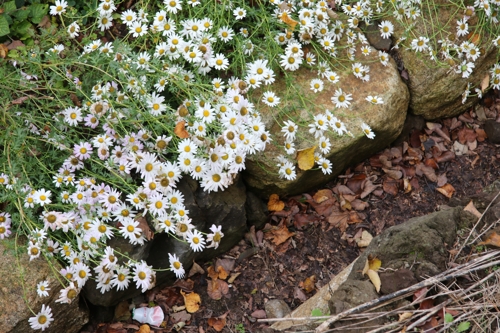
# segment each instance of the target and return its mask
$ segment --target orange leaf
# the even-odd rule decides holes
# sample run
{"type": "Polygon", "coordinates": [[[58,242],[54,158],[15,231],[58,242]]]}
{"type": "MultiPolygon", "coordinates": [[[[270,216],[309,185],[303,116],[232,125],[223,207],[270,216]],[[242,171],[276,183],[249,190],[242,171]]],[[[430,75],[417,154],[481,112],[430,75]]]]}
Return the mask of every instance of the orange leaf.
{"type": "Polygon", "coordinates": [[[216,270],[215,271],[214,266],[210,266],[208,269],[208,276],[214,280],[219,279],[225,280],[228,276],[228,274],[226,270],[221,266],[218,266],[216,270]]]}
{"type": "Polygon", "coordinates": [[[185,121],[181,121],[177,123],[175,127],[174,132],[178,137],[182,139],[187,138],[189,137],[189,133],[186,131],[185,126],[185,121]]]}
{"type": "Polygon", "coordinates": [[[141,325],[139,331],[136,333],[150,333],[150,329],[149,325],[145,324],[143,325],[141,325]]]}
{"type": "Polygon", "coordinates": [[[500,247],[500,235],[497,234],[496,231],[493,231],[489,233],[484,240],[477,245],[491,245],[496,247],[500,247]]]}
{"type": "Polygon", "coordinates": [[[0,44],[0,58],[1,58],[5,59],[7,56],[9,50],[8,49],[4,44],[0,44]]]}
{"type": "Polygon", "coordinates": [[[448,183],[441,187],[435,189],[439,192],[449,198],[450,198],[454,195],[453,194],[455,191],[454,187],[450,184],[448,183]]]}
{"type": "Polygon", "coordinates": [[[333,198],[332,191],[328,189],[323,189],[316,192],[316,193],[313,197],[314,201],[319,204],[329,199],[333,198]]]}
{"type": "Polygon", "coordinates": [[[289,16],[288,16],[287,12],[282,12],[280,17],[283,22],[289,26],[290,26],[292,31],[293,31],[295,27],[295,26],[300,22],[296,21],[289,16]]]}
{"type": "Polygon", "coordinates": [[[315,161],[314,156],[314,152],[316,148],[316,146],[313,147],[298,151],[297,155],[298,167],[302,170],[307,170],[311,169],[314,165],[315,161]]]}
{"type": "Polygon", "coordinates": [[[268,205],[268,210],[271,211],[279,211],[283,210],[285,206],[284,202],[279,200],[279,196],[276,194],[271,194],[269,198],[268,205]]]}
{"type": "Polygon", "coordinates": [[[213,317],[208,319],[208,325],[212,327],[218,332],[222,331],[226,323],[226,322],[225,318],[215,318],[213,317]]]}
{"type": "Polygon", "coordinates": [[[189,313],[193,313],[199,310],[200,305],[201,303],[201,299],[199,295],[199,294],[193,292],[188,294],[185,293],[181,290],[180,292],[184,299],[186,309],[189,313]]]}
{"type": "Polygon", "coordinates": [[[288,238],[292,237],[295,233],[294,232],[290,232],[284,223],[283,222],[282,226],[276,229],[269,232],[269,236],[266,235],[267,237],[272,239],[272,241],[275,245],[279,245],[285,242],[288,238]]]}

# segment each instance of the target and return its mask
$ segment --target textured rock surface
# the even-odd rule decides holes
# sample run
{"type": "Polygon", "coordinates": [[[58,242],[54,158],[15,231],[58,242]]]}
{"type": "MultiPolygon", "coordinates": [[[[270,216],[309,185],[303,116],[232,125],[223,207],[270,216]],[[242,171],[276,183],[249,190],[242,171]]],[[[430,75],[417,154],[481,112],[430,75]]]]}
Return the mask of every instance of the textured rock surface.
{"type": "MultiPolygon", "coordinates": [[[[255,101],[267,127],[273,135],[273,144],[268,144],[265,151],[247,158],[246,170],[244,174],[244,181],[254,192],[263,197],[276,193],[280,195],[301,193],[332,180],[350,165],[359,162],[390,144],[399,134],[405,119],[409,98],[408,89],[401,79],[393,61],[384,67],[377,59],[377,53],[374,49],[370,55],[361,59],[370,62],[370,82],[364,82],[352,75],[349,63],[342,72],[340,68],[335,68],[341,80],[335,85],[325,81],[324,91],[314,94],[310,88],[311,79],[317,78],[317,72],[302,68],[295,72],[289,72],[291,78],[278,80],[272,88],[283,101],[275,108],[266,107],[262,102],[255,101]],[[297,171],[297,178],[293,182],[279,178],[276,157],[285,152],[281,148],[284,142],[280,133],[283,122],[293,118],[300,125],[295,142],[297,150],[308,148],[317,145],[317,141],[308,131],[308,127],[314,115],[323,113],[327,110],[332,111],[335,116],[342,120],[353,134],[354,138],[347,135],[340,137],[330,131],[327,133],[332,145],[331,152],[325,156],[331,160],[333,166],[331,175],[325,175],[319,170],[297,171]],[[331,100],[335,90],[340,87],[344,92],[352,94],[353,100],[348,109],[336,109],[331,100]],[[376,136],[374,140],[368,139],[362,132],[360,126],[363,121],[370,125],[376,136]],[[364,100],[369,95],[382,97],[384,105],[373,105],[364,100]]],[[[258,90],[255,95],[260,98],[258,90]]]]}
{"type": "MultiPolygon", "coordinates": [[[[408,85],[411,97],[410,104],[410,111],[416,115],[420,115],[429,120],[458,116],[478,102],[477,97],[469,97],[466,102],[462,105],[462,95],[467,87],[467,83],[471,82],[472,86],[478,87],[492,65],[496,62],[497,50],[484,37],[478,46],[482,48],[481,55],[475,62],[475,67],[469,78],[462,78],[462,74],[457,73],[446,64],[440,65],[430,59],[429,54],[417,53],[405,47],[399,47],[399,55],[409,76],[408,85]]],[[[438,7],[433,15],[440,14],[431,19],[426,11],[423,11],[423,15],[415,20],[412,30],[412,36],[431,36],[435,34],[435,27],[445,27],[446,31],[456,32],[456,21],[462,17],[456,15],[456,7],[446,1],[440,0],[432,3],[438,7]]],[[[404,35],[404,28],[396,24],[393,37],[396,41],[404,35]]],[[[467,39],[467,35],[454,42],[459,45],[467,39]]],[[[468,26],[473,26],[476,18],[471,16],[468,26]]],[[[439,45],[432,45],[433,49],[439,51],[439,45]]],[[[411,43],[411,39],[407,39],[406,43],[411,43]]]]}
{"type": "MultiPolygon", "coordinates": [[[[143,247],[130,249],[135,259],[139,261],[143,259],[155,269],[166,269],[170,268],[168,253],[175,253],[183,264],[187,274],[194,259],[201,261],[208,260],[226,252],[243,238],[244,234],[247,230],[247,221],[245,205],[247,195],[245,187],[239,176],[225,191],[208,193],[204,192],[197,182],[185,176],[178,184],[178,188],[184,195],[185,204],[193,223],[200,231],[208,233],[212,224],[221,225],[224,236],[218,249],[206,249],[201,253],[194,253],[188,245],[164,234],[158,234],[143,247]]],[[[92,304],[102,306],[111,306],[116,304],[121,300],[133,297],[141,293],[133,286],[124,291],[118,291],[114,289],[104,294],[95,288],[95,282],[89,280],[83,289],[86,297],[92,304]]],[[[169,271],[159,271],[156,275],[156,286],[175,282],[175,275],[169,271]]]]}
{"type": "Polygon", "coordinates": [[[16,245],[14,239],[5,239],[0,242],[0,252],[2,256],[0,263],[0,332],[10,333],[32,332],[28,319],[40,311],[43,303],[51,307],[54,320],[44,332],[53,333],[65,332],[69,333],[78,332],[88,320],[88,310],[76,300],[70,304],[62,304],[54,302],[59,298],[60,283],[55,277],[61,267],[56,263],[49,264],[44,258],[38,258],[30,261],[25,248],[26,240],[19,240],[16,254],[16,245]],[[37,283],[44,280],[49,281],[49,296],[41,298],[37,295],[36,288],[37,283]]]}

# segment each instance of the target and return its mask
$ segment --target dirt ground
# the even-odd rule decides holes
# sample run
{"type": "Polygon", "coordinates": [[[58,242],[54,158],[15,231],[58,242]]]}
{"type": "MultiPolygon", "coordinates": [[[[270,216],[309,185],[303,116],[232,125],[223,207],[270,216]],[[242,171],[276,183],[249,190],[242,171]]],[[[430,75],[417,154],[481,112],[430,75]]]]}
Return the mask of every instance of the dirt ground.
{"type": "Polygon", "coordinates": [[[292,311],[299,306],[358,256],[360,251],[357,241],[364,229],[374,236],[391,226],[399,224],[413,217],[436,211],[440,205],[445,205],[453,198],[461,198],[476,194],[500,177],[500,145],[491,143],[485,136],[480,118],[498,119],[500,93],[494,92],[485,97],[479,107],[453,119],[436,122],[442,125],[442,131],[432,131],[427,127],[414,129],[404,134],[399,144],[375,155],[352,168],[324,187],[295,197],[281,199],[285,205],[284,209],[270,213],[266,227],[262,230],[253,230],[236,246],[223,256],[200,267],[205,273],[196,273],[172,287],[161,290],[154,290],[122,304],[121,310],[115,310],[115,321],[100,322],[97,315],[81,332],[117,333],[137,332],[141,324],[131,320],[127,305],[145,306],[150,302],[161,306],[167,318],[161,328],[150,327],[153,332],[170,332],[179,329],[179,322],[183,323],[182,332],[255,332],[267,329],[268,325],[256,319],[265,317],[265,303],[272,299],[283,300],[292,311]],[[183,307],[185,303],[180,290],[197,293],[202,303],[196,312],[189,314],[183,307]],[[464,146],[468,146],[468,153],[462,154],[464,146]],[[455,142],[462,144],[454,147],[455,142]]]}

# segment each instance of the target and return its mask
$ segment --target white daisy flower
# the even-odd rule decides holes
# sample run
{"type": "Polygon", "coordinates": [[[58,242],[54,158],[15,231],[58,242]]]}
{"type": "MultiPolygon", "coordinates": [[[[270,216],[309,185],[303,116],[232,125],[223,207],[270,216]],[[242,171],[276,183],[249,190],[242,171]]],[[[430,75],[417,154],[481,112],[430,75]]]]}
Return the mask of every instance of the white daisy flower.
{"type": "MultiPolygon", "coordinates": [[[[45,331],[44,330],[49,327],[50,323],[54,320],[52,316],[51,308],[50,307],[43,304],[41,309],[39,313],[35,316],[29,318],[29,323],[32,329],[45,331]]],[[[56,3],[59,2],[58,0],[56,3]]]]}
{"type": "Polygon", "coordinates": [[[373,139],[374,139],[375,135],[374,133],[371,129],[366,123],[362,123],[361,126],[363,132],[368,138],[373,139]]]}
{"type": "Polygon", "coordinates": [[[276,96],[274,92],[270,91],[268,91],[263,94],[262,101],[263,102],[267,105],[271,107],[273,107],[277,106],[280,102],[280,98],[276,96]]]}
{"type": "Polygon", "coordinates": [[[384,38],[390,38],[394,31],[394,25],[389,21],[385,20],[380,23],[378,27],[379,27],[381,35],[384,38]]]}
{"type": "Polygon", "coordinates": [[[346,108],[351,104],[352,96],[351,94],[344,93],[340,87],[339,89],[337,89],[334,95],[331,99],[332,103],[334,103],[337,108],[346,108]]]}

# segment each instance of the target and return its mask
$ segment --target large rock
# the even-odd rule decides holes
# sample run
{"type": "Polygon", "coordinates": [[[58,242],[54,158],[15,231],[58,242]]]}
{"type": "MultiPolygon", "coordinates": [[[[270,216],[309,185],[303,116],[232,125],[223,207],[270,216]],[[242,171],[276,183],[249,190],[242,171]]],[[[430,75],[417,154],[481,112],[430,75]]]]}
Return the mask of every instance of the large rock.
{"type": "Polygon", "coordinates": [[[280,195],[287,195],[301,193],[332,180],[349,166],[361,161],[390,144],[399,134],[404,122],[409,101],[408,89],[401,79],[395,64],[392,59],[388,66],[383,66],[378,60],[376,51],[372,50],[371,55],[357,59],[370,65],[370,82],[364,82],[352,75],[350,64],[333,68],[341,78],[337,86],[325,81],[324,91],[314,94],[310,88],[311,80],[318,77],[316,72],[303,68],[295,72],[287,72],[289,78],[277,80],[272,89],[281,99],[281,103],[275,108],[269,108],[260,101],[261,91],[256,91],[254,95],[258,109],[261,113],[265,124],[273,135],[273,142],[267,146],[265,151],[248,157],[244,174],[244,181],[254,192],[263,197],[276,193],[280,195]],[[335,116],[344,122],[354,137],[346,135],[340,137],[331,131],[327,133],[332,145],[330,153],[326,156],[332,163],[332,173],[328,176],[317,170],[300,171],[297,167],[297,178],[292,181],[279,178],[276,156],[285,153],[281,148],[284,141],[281,134],[281,127],[284,121],[292,119],[301,124],[296,137],[295,145],[298,150],[308,148],[318,144],[312,135],[308,132],[308,124],[312,122],[313,116],[327,111],[332,111],[335,116]],[[335,90],[340,87],[344,92],[352,94],[353,100],[348,109],[336,109],[331,100],[335,90]],[[369,124],[376,135],[374,140],[368,139],[363,133],[360,126],[363,121],[369,124]],[[364,100],[369,95],[381,97],[385,102],[381,105],[373,105],[364,100]]]}
{"type": "Polygon", "coordinates": [[[80,304],[77,299],[70,304],[63,304],[55,302],[59,297],[62,286],[54,274],[58,274],[60,267],[58,263],[53,261],[49,263],[42,257],[30,261],[25,247],[26,239],[19,240],[17,246],[14,239],[5,239],[0,241],[0,251],[2,258],[0,262],[0,332],[11,333],[17,333],[32,332],[28,320],[40,311],[43,303],[51,307],[54,320],[44,332],[53,333],[77,333],[88,320],[88,309],[80,304]],[[49,296],[41,298],[37,295],[36,288],[37,283],[44,280],[48,280],[50,289],[49,296]]]}
{"type": "MultiPolygon", "coordinates": [[[[177,185],[177,189],[183,193],[186,207],[194,225],[198,230],[208,233],[212,224],[221,225],[224,236],[219,247],[215,251],[213,248],[207,249],[200,253],[194,253],[187,244],[179,241],[165,234],[156,234],[153,239],[142,247],[123,248],[136,260],[144,260],[155,269],[161,269],[156,274],[156,285],[160,286],[175,282],[175,274],[164,270],[170,268],[168,253],[175,253],[183,264],[187,274],[194,260],[201,261],[206,261],[226,252],[242,239],[247,229],[247,221],[245,205],[247,195],[245,187],[240,177],[236,178],[235,182],[224,191],[208,193],[203,190],[197,182],[188,177],[184,177],[177,185]]],[[[95,281],[88,281],[84,288],[84,295],[92,304],[105,307],[115,305],[122,300],[131,298],[141,293],[132,283],[127,290],[121,291],[112,290],[102,295],[97,289],[95,281]]],[[[252,213],[258,215],[257,211],[252,213]]]]}
{"type": "MultiPolygon", "coordinates": [[[[429,120],[458,116],[478,102],[478,97],[469,97],[462,105],[462,95],[466,89],[469,81],[472,87],[480,87],[483,79],[487,74],[492,65],[496,62],[498,51],[487,38],[482,38],[479,46],[482,54],[475,62],[475,67],[469,78],[462,78],[462,74],[455,72],[442,58],[439,64],[431,60],[428,54],[417,53],[405,46],[399,47],[399,56],[409,76],[408,85],[411,97],[410,104],[410,111],[416,115],[420,115],[429,120]]],[[[456,21],[464,16],[462,12],[445,0],[440,0],[433,3],[440,10],[432,11],[432,19],[427,11],[423,10],[421,16],[414,20],[411,36],[429,36],[436,33],[429,30],[429,22],[432,22],[432,28],[444,27],[444,32],[440,32],[444,39],[451,35],[456,34],[456,21]]],[[[394,41],[399,39],[405,34],[405,28],[392,20],[395,24],[394,41]]],[[[471,17],[469,21],[469,27],[473,27],[477,22],[477,17],[471,17]]],[[[460,45],[462,41],[468,40],[466,35],[455,40],[455,44],[460,45]]],[[[438,46],[431,40],[434,49],[439,52],[438,46]]],[[[481,29],[481,33],[487,35],[487,29],[481,29]]],[[[404,42],[410,44],[413,37],[408,39],[404,42]]],[[[456,66],[460,65],[462,59],[456,62],[456,66]]],[[[470,28],[471,32],[475,28],[470,28]]]]}

